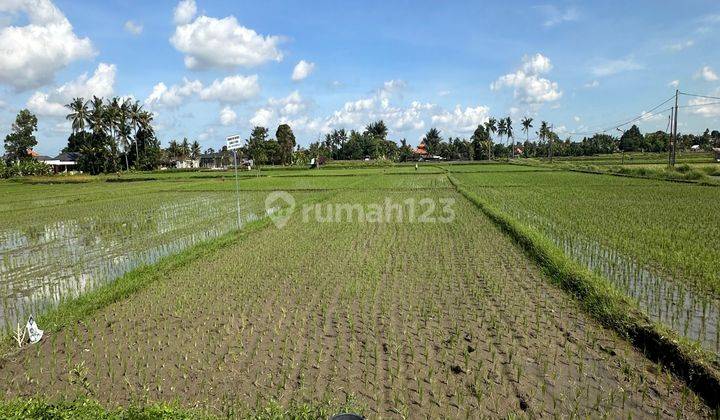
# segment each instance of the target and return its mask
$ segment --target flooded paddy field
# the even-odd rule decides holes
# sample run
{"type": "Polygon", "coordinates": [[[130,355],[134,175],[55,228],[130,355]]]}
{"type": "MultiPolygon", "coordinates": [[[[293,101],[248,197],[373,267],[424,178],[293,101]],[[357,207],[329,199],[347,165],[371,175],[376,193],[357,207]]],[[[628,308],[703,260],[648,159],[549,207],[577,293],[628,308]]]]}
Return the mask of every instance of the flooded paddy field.
{"type": "MultiPolygon", "coordinates": [[[[325,401],[352,401],[365,416],[375,417],[669,417],[704,418],[713,410],[685,382],[584,311],[576,298],[563,291],[488,217],[453,187],[445,168],[508,213],[551,238],[570,256],[604,276],[654,318],[712,350],[717,342],[716,275],[704,261],[715,261],[713,238],[693,247],[699,259],[675,265],[674,255],[713,231],[673,219],[682,235],[672,234],[674,248],[659,252],[645,235],[667,212],[649,210],[667,193],[662,182],[545,170],[519,169],[506,165],[424,166],[419,167],[342,169],[320,171],[280,170],[241,176],[238,186],[228,173],[183,173],[132,182],[90,182],[78,185],[0,184],[6,200],[0,209],[0,271],[3,321],[7,326],[110,283],[138,266],[154,263],[199,243],[209,247],[214,239],[238,227],[235,188],[239,188],[241,225],[266,217],[270,222],[199,257],[169,268],[138,291],[47,333],[41,341],[0,358],[0,391],[5,398],[94,399],[107,406],[180,400],[183,407],[201,407],[216,415],[233,408],[325,401]],[[278,210],[265,204],[269,193],[285,191],[295,203],[284,224],[271,223],[278,210]],[[370,208],[386,205],[422,206],[401,216],[369,218],[370,208]],[[601,220],[595,210],[609,212],[625,196],[623,216],[601,220]],[[623,242],[627,234],[643,243],[636,248],[623,242]],[[639,213],[654,222],[632,224],[639,213]],[[302,206],[314,202],[322,217],[302,206]]],[[[714,220],[699,203],[682,208],[707,223],[714,220]]],[[[687,200],[701,200],[707,191],[691,190],[680,193],[687,200]]],[[[657,228],[654,238],[669,234],[657,228]]]]}
{"type": "Polygon", "coordinates": [[[720,200],[720,188],[668,182],[559,171],[527,177],[517,174],[495,174],[488,176],[473,174],[457,174],[458,178],[494,204],[523,223],[535,228],[550,238],[567,254],[607,279],[636,302],[652,319],[662,323],[713,352],[720,352],[720,332],[717,327],[720,316],[720,268],[720,215],[717,211],[717,204],[720,200]]]}

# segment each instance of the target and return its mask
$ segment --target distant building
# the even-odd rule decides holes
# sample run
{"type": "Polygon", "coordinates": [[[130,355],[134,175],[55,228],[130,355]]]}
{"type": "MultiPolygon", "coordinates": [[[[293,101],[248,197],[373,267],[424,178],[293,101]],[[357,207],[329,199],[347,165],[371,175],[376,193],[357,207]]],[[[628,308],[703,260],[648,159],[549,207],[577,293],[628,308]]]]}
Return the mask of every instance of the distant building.
{"type": "Polygon", "coordinates": [[[427,152],[426,145],[422,141],[415,150],[413,150],[415,157],[418,161],[435,160],[444,160],[444,158],[440,156],[431,154],[427,152]]]}
{"type": "Polygon", "coordinates": [[[185,159],[181,160],[174,160],[173,163],[175,168],[178,169],[195,169],[200,168],[200,159],[185,159]]]}
{"type": "Polygon", "coordinates": [[[42,162],[52,167],[53,173],[64,173],[76,171],[78,170],[78,161],[82,154],[75,152],[64,152],[53,158],[39,155],[35,156],[36,161],[42,162]]]}
{"type": "Polygon", "coordinates": [[[200,155],[200,160],[199,164],[200,168],[211,169],[227,169],[227,160],[224,155],[220,152],[216,152],[214,153],[208,153],[200,155]]]}

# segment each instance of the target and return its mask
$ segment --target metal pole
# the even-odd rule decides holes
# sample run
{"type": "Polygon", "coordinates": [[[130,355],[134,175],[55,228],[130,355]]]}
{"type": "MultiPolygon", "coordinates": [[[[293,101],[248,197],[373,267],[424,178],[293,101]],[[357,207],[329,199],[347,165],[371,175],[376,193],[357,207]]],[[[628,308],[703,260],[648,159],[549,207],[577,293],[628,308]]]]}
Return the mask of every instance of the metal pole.
{"type": "Polygon", "coordinates": [[[677,129],[678,109],[678,101],[679,91],[680,90],[676,89],[675,101],[674,114],[673,135],[672,152],[671,166],[675,167],[676,155],[677,133],[677,129]]]}
{"type": "Polygon", "coordinates": [[[237,150],[233,150],[234,159],[235,173],[236,195],[236,205],[238,224],[238,230],[240,230],[242,226],[241,218],[240,205],[239,186],[237,158],[237,150]]]}

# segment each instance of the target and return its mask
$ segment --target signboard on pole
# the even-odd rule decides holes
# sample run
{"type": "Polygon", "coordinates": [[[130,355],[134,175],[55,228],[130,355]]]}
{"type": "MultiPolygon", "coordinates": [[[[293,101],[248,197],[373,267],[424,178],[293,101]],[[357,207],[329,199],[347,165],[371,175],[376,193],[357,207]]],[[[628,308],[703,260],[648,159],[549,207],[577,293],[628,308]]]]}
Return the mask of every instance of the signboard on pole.
{"type": "Polygon", "coordinates": [[[242,146],[242,142],[240,138],[240,135],[234,135],[226,138],[226,145],[228,150],[234,150],[238,149],[242,146]]]}

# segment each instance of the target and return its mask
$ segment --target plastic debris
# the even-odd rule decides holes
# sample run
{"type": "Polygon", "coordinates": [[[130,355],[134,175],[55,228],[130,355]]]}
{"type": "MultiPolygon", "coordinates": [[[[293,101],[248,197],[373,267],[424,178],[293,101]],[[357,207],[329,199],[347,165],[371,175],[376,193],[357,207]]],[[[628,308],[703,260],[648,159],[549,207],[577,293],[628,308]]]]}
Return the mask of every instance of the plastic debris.
{"type": "Polygon", "coordinates": [[[42,338],[43,334],[43,330],[39,329],[33,317],[34,316],[30,316],[26,328],[28,333],[28,337],[31,343],[37,343],[42,338]]]}

